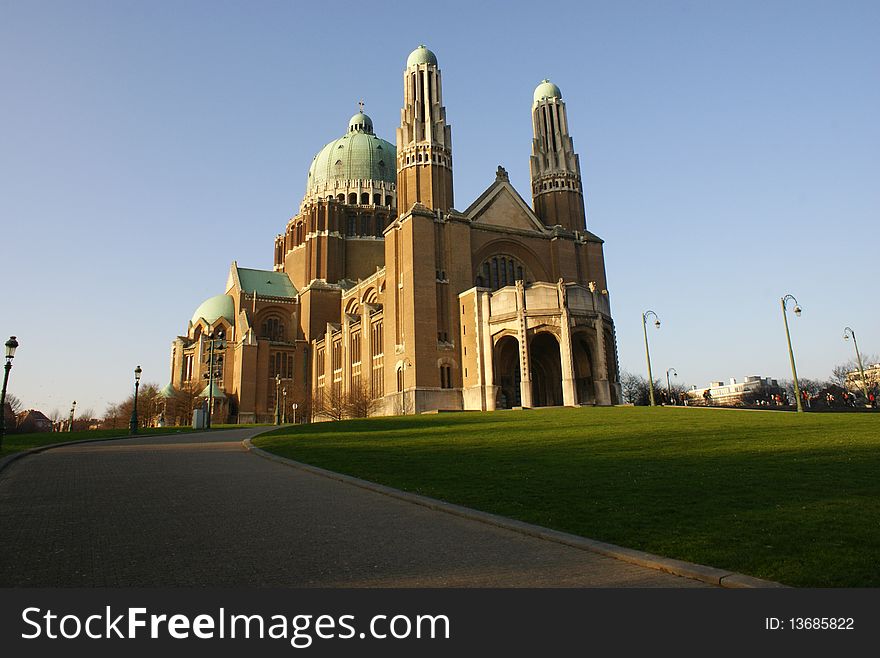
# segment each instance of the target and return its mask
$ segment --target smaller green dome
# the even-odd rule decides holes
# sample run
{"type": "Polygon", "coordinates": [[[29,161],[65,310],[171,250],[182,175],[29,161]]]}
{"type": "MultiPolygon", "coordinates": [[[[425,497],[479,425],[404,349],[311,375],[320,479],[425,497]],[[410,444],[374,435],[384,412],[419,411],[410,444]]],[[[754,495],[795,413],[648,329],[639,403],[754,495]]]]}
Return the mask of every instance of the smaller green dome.
{"type": "Polygon", "coordinates": [[[349,125],[349,132],[363,132],[369,134],[374,134],[372,121],[369,116],[365,114],[361,111],[350,118],[349,125]]]}
{"type": "Polygon", "coordinates": [[[227,397],[224,392],[220,387],[215,381],[212,386],[207,384],[198,397],[201,398],[207,398],[211,397],[213,391],[213,397],[222,399],[227,397]]]}
{"type": "Polygon", "coordinates": [[[546,98],[556,98],[561,99],[562,95],[559,87],[551,82],[547,79],[544,79],[536,88],[534,94],[534,102],[536,103],[546,98]]]}
{"type": "Polygon", "coordinates": [[[177,395],[177,391],[176,391],[170,382],[164,387],[158,391],[157,396],[161,398],[169,399],[173,398],[177,395]]]}
{"type": "Polygon", "coordinates": [[[203,302],[196,310],[192,317],[192,323],[196,324],[201,317],[209,324],[213,324],[218,318],[222,317],[231,322],[234,316],[234,305],[232,297],[225,294],[221,294],[212,297],[203,302]]]}
{"type": "Polygon", "coordinates": [[[433,52],[424,45],[423,44],[418,46],[408,57],[407,62],[407,68],[420,64],[431,64],[435,66],[437,65],[437,59],[433,52]]]}

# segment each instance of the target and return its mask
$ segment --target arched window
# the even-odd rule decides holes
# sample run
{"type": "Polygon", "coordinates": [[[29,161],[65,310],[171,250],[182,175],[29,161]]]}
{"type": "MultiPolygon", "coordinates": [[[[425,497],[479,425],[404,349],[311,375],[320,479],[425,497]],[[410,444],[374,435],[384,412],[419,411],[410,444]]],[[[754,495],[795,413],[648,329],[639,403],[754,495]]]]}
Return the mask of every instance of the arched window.
{"type": "Polygon", "coordinates": [[[348,203],[353,205],[358,203],[357,202],[357,193],[353,192],[349,194],[349,198],[348,203]]]}
{"type": "Polygon", "coordinates": [[[373,196],[373,204],[376,205],[381,205],[381,194],[379,193],[374,193],[373,196]]]}
{"type": "Polygon", "coordinates": [[[367,205],[369,204],[370,196],[368,192],[365,192],[361,193],[361,204],[363,205],[367,205]]]}
{"type": "Polygon", "coordinates": [[[259,338],[263,339],[267,339],[271,341],[285,341],[285,329],[283,321],[279,317],[273,316],[265,319],[261,324],[259,338]]]}
{"type": "Polygon", "coordinates": [[[453,388],[452,381],[452,370],[451,366],[447,365],[440,365],[440,376],[441,388],[448,389],[453,388]]]}
{"type": "Polygon", "coordinates": [[[389,206],[389,208],[392,204],[392,198],[390,195],[386,195],[385,198],[385,206],[389,206]]]}
{"type": "Polygon", "coordinates": [[[496,290],[505,286],[514,285],[517,280],[521,280],[527,283],[533,279],[524,265],[511,255],[499,254],[487,258],[477,269],[477,274],[475,278],[475,286],[496,290]]]}

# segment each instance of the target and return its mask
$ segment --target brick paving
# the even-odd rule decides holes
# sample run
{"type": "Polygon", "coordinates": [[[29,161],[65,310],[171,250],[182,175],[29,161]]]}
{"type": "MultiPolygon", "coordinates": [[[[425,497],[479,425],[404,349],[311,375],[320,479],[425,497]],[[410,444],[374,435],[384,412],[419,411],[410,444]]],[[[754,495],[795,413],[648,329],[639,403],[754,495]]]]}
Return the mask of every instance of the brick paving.
{"type": "Polygon", "coordinates": [[[120,440],[59,448],[20,459],[0,473],[0,586],[121,587],[175,586],[336,587],[707,587],[702,583],[433,510],[263,459],[247,452],[239,442],[260,430],[245,429],[211,433],[120,440]]]}

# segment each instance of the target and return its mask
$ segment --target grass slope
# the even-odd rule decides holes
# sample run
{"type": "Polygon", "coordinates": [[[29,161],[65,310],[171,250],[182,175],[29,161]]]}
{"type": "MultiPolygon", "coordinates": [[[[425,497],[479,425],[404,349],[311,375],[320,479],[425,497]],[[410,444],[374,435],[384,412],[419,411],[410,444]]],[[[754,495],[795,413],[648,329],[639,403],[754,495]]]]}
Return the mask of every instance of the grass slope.
{"type": "Polygon", "coordinates": [[[284,429],[258,438],[254,443],[277,454],[361,478],[556,529],[672,557],[729,569],[798,586],[880,586],[880,416],[869,414],[802,414],[701,409],[623,407],[539,410],[398,417],[316,424],[284,429]]]}

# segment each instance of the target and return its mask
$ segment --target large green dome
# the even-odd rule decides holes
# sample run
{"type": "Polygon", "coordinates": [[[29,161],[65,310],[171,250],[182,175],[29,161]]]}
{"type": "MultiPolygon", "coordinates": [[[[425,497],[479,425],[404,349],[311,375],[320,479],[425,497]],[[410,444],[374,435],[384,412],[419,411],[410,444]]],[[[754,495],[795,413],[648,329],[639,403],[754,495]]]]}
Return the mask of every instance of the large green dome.
{"type": "Polygon", "coordinates": [[[225,294],[221,294],[212,297],[206,300],[197,308],[192,317],[192,323],[196,324],[201,317],[209,324],[213,324],[218,318],[222,317],[231,322],[234,316],[234,305],[232,297],[225,294]]]}
{"type": "Polygon", "coordinates": [[[435,66],[437,65],[437,59],[434,53],[424,45],[420,45],[408,56],[407,63],[407,68],[420,64],[431,64],[435,66]]]}
{"type": "Polygon", "coordinates": [[[336,181],[370,180],[378,182],[396,183],[396,146],[376,136],[373,132],[372,122],[368,116],[360,112],[351,118],[347,134],[323,147],[314,158],[308,173],[307,190],[336,181]]]}
{"type": "Polygon", "coordinates": [[[562,95],[558,86],[546,79],[544,79],[536,88],[534,94],[534,102],[537,103],[546,98],[556,98],[561,99],[562,95]]]}

